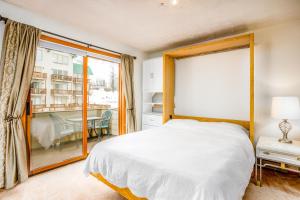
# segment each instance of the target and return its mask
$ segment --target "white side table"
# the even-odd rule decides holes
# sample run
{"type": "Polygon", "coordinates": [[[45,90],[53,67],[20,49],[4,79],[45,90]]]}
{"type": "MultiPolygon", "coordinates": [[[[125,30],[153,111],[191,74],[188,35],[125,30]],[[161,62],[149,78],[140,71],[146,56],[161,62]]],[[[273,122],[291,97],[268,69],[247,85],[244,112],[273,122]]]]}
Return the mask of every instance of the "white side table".
{"type": "Polygon", "coordinates": [[[292,144],[280,143],[277,138],[261,136],[258,141],[256,148],[256,155],[255,174],[257,185],[261,185],[262,181],[262,167],[269,167],[279,169],[300,173],[300,141],[293,140],[292,144]],[[258,176],[259,173],[259,178],[258,176]]]}

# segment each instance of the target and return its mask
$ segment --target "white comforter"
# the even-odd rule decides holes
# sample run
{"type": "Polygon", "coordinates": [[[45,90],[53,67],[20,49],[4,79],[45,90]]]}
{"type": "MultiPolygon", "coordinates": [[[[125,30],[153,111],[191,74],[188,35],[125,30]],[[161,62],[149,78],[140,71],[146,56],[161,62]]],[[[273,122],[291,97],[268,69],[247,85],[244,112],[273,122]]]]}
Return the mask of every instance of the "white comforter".
{"type": "Polygon", "coordinates": [[[236,200],[241,199],[249,182],[254,163],[254,154],[252,145],[245,131],[240,127],[236,125],[225,123],[204,123],[188,120],[174,120],[159,128],[128,134],[99,143],[94,147],[86,161],[85,166],[85,173],[96,172],[100,173],[103,177],[111,183],[121,188],[129,188],[135,196],[144,197],[150,200],[236,200]]]}

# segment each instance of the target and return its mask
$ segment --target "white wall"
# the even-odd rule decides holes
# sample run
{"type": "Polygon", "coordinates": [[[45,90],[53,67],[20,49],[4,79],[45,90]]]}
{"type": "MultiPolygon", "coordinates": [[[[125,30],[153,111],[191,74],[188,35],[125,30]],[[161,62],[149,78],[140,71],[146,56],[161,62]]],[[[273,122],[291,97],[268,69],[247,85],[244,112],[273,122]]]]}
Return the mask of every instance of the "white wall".
{"type": "MultiPolygon", "coordinates": [[[[0,46],[2,50],[2,41],[3,39],[2,40],[4,32],[4,28],[5,26],[3,22],[0,22],[0,46]]],[[[1,55],[1,49],[0,51],[0,57],[1,55]]]]}
{"type": "Polygon", "coordinates": [[[175,114],[193,116],[202,116],[216,118],[221,118],[245,120],[249,120],[250,107],[249,92],[250,83],[249,50],[247,49],[240,49],[238,50],[230,51],[182,59],[177,59],[175,62],[175,68],[176,72],[175,79],[175,114]]]}
{"type": "MultiPolygon", "coordinates": [[[[135,74],[134,81],[135,83],[137,116],[138,125],[138,129],[142,128],[141,127],[141,116],[142,102],[141,104],[142,96],[142,62],[144,58],[144,53],[136,49],[131,47],[112,40],[106,37],[100,35],[96,35],[92,33],[84,32],[84,30],[79,29],[75,27],[70,26],[37,14],[31,12],[19,7],[0,1],[0,14],[13,20],[21,22],[27,24],[32,25],[41,29],[62,35],[75,39],[96,45],[109,49],[120,52],[132,55],[138,57],[135,61],[135,74]]],[[[0,24],[0,44],[2,47],[2,42],[4,26],[2,22],[0,24]]]]}
{"type": "MultiPolygon", "coordinates": [[[[265,135],[280,137],[281,133],[278,128],[278,120],[270,119],[270,108],[272,96],[281,96],[285,95],[298,96],[300,99],[300,20],[298,20],[258,30],[255,31],[255,110],[256,132],[256,136],[265,135]]],[[[289,135],[292,138],[300,138],[300,120],[292,121],[293,129],[289,135]]]]}
{"type": "MultiPolygon", "coordinates": [[[[268,27],[263,28],[250,31],[255,33],[255,130],[256,128],[255,135],[256,138],[262,135],[266,135],[278,137],[281,137],[281,133],[278,127],[278,120],[272,119],[270,116],[271,96],[282,96],[286,95],[297,96],[300,98],[300,20],[295,20],[268,27]]],[[[292,138],[296,138],[300,139],[300,120],[295,120],[290,122],[292,122],[293,128],[289,135],[292,138]]],[[[162,53],[157,52],[147,56],[150,57],[158,56],[162,53]]],[[[231,78],[236,78],[233,74],[231,78]]]]}

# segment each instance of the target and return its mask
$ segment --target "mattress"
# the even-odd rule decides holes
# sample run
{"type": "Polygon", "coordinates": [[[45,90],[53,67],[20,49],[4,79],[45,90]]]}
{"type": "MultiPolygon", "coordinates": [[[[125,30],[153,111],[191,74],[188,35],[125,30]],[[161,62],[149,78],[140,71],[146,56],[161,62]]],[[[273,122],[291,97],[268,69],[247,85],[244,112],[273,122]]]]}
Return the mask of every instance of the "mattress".
{"type": "Polygon", "coordinates": [[[207,123],[190,120],[171,120],[165,125],[161,127],[120,136],[97,144],[93,149],[85,162],[84,173],[88,175],[90,173],[99,173],[110,183],[120,188],[128,188],[136,197],[142,197],[152,200],[234,200],[242,199],[246,188],[249,182],[255,160],[253,147],[247,135],[247,131],[240,126],[234,124],[224,123],[207,123]]]}

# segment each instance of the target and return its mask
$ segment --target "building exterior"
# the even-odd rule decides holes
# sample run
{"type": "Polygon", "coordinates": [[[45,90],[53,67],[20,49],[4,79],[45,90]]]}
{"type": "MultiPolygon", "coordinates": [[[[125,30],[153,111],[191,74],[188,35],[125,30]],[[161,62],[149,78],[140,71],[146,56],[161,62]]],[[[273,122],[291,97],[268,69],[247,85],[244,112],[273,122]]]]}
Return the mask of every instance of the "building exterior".
{"type": "MultiPolygon", "coordinates": [[[[36,63],[31,83],[31,97],[33,113],[57,111],[73,111],[82,109],[83,82],[82,71],[82,57],[75,55],[61,52],[44,48],[38,48],[37,53],[36,63]]],[[[89,77],[88,82],[88,107],[92,109],[103,109],[112,107],[117,108],[118,96],[117,90],[118,82],[117,72],[112,71],[110,76],[105,79],[94,76],[90,66],[88,72],[89,77]]]]}
{"type": "Polygon", "coordinates": [[[60,108],[62,109],[66,109],[66,107],[74,103],[74,97],[73,92],[77,84],[73,84],[73,59],[71,54],[56,51],[43,48],[38,48],[37,53],[36,64],[33,75],[32,79],[31,88],[31,97],[33,108],[33,112],[54,111],[60,108]]]}

